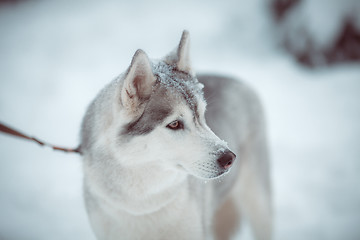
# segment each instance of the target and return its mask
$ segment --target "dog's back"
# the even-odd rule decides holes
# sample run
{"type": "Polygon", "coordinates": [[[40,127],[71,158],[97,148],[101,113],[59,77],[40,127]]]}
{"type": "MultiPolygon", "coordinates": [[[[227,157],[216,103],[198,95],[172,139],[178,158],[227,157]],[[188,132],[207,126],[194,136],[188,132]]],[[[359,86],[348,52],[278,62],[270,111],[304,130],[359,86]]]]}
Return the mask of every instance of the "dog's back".
{"type": "Polygon", "coordinates": [[[206,120],[211,129],[221,138],[227,141],[231,149],[234,149],[240,162],[248,158],[245,154],[244,148],[248,147],[253,143],[259,148],[257,152],[258,156],[258,161],[254,162],[257,166],[261,180],[265,184],[267,189],[270,189],[269,166],[267,147],[265,119],[262,105],[256,93],[245,83],[237,79],[219,75],[201,74],[196,77],[200,82],[204,84],[204,95],[207,102],[206,120]]]}
{"type": "Polygon", "coordinates": [[[266,145],[264,119],[261,105],[255,93],[243,83],[235,79],[212,75],[194,75],[189,64],[188,48],[189,44],[188,35],[185,31],[177,50],[158,63],[151,63],[143,51],[137,51],[129,68],[125,73],[104,88],[90,106],[84,118],[82,130],[82,149],[84,157],[84,180],[85,200],[90,220],[95,233],[99,239],[211,239],[214,233],[217,239],[229,239],[239,226],[242,214],[248,218],[257,239],[271,239],[271,210],[269,168],[266,145]],[[204,115],[206,98],[207,110],[204,115]],[[204,84],[204,97],[201,91],[204,84]],[[234,163],[235,153],[238,157],[234,163]]]}
{"type": "Polygon", "coordinates": [[[230,238],[232,232],[238,228],[240,215],[244,214],[250,221],[254,231],[255,236],[259,239],[269,239],[271,236],[271,195],[269,169],[269,164],[266,141],[264,114],[259,98],[251,88],[239,80],[218,75],[201,74],[197,76],[198,80],[204,84],[204,93],[207,104],[206,119],[209,126],[220,138],[226,140],[237,156],[237,160],[230,172],[220,181],[214,181],[214,192],[218,203],[220,207],[215,217],[214,222],[218,239],[226,239],[230,238]]]}

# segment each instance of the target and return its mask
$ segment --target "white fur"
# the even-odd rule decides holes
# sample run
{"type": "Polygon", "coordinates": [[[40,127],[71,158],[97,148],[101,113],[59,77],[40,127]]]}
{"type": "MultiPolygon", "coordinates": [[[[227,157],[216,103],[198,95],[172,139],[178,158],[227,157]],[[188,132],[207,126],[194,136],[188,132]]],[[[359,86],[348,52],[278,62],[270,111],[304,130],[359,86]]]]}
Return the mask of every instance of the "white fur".
{"type": "MultiPolygon", "coordinates": [[[[234,211],[238,216],[244,208],[258,239],[271,239],[271,215],[268,177],[266,163],[266,153],[261,116],[261,112],[256,112],[258,105],[256,96],[247,88],[233,81],[229,87],[229,93],[241,94],[242,98],[229,114],[206,119],[218,130],[222,130],[223,137],[231,140],[230,144],[239,158],[230,173],[224,174],[225,170],[220,168],[217,162],[220,155],[228,149],[228,145],[215,134],[206,123],[205,116],[206,103],[200,95],[195,97],[200,117],[194,121],[194,114],[185,99],[172,95],[171,88],[167,94],[168,102],[163,102],[172,107],[172,112],[150,132],[134,136],[120,133],[124,126],[143,114],[144,103],[139,96],[153,97],[151,91],[154,80],[146,54],[138,51],[135,55],[132,63],[126,74],[109,84],[97,97],[91,105],[84,119],[82,131],[82,149],[84,156],[84,181],[85,199],[91,224],[98,239],[204,239],[225,238],[222,232],[227,230],[214,231],[215,225],[226,222],[227,218],[217,218],[219,209],[226,207],[225,203],[229,201],[234,205],[234,211]],[[184,124],[184,130],[173,131],[166,126],[174,120],[181,120],[184,124]],[[235,122],[224,124],[226,119],[233,120],[233,115],[242,117],[235,122]],[[220,179],[204,183],[206,179],[219,179],[220,179]],[[135,78],[138,82],[134,85],[135,78]]],[[[179,49],[177,59],[173,63],[182,71],[190,71],[188,56],[179,49]]],[[[184,32],[179,48],[188,46],[188,33],[184,32]]],[[[228,102],[224,101],[225,109],[228,102]]]]}

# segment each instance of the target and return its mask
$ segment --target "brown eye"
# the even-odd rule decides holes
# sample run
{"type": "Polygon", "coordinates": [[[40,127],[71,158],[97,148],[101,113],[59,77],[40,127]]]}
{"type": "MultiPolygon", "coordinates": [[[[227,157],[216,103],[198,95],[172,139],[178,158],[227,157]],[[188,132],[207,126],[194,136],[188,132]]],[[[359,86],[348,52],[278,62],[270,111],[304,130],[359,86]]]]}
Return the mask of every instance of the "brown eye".
{"type": "Polygon", "coordinates": [[[167,127],[173,130],[176,130],[183,129],[183,123],[180,121],[176,120],[167,125],[167,127]]]}

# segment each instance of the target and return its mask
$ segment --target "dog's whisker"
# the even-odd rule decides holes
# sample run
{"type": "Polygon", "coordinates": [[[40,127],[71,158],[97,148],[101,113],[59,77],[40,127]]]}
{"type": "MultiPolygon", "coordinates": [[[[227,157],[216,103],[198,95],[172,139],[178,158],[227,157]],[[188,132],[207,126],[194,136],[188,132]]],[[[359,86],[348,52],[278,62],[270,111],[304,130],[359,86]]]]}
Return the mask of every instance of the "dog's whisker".
{"type": "MultiPolygon", "coordinates": [[[[225,223],[228,216],[216,216],[215,212],[222,211],[224,199],[231,212],[233,232],[239,227],[241,208],[246,208],[256,236],[260,239],[269,239],[271,235],[270,185],[268,177],[266,144],[260,103],[255,94],[250,88],[236,79],[215,75],[195,74],[190,63],[189,42],[189,33],[184,31],[177,48],[163,59],[158,61],[150,60],[145,52],[141,50],[136,51],[130,65],[126,71],[103,89],[89,107],[84,117],[81,132],[82,143],[85,201],[89,218],[98,239],[170,239],[179,236],[184,239],[213,239],[215,220],[225,223]],[[252,165],[254,171],[243,169],[246,178],[238,177],[241,164],[233,164],[239,151],[232,152],[224,140],[229,141],[229,146],[235,146],[239,149],[249,149],[246,155],[252,157],[243,160],[252,165]],[[252,139],[237,137],[240,135],[247,136],[252,139]],[[238,186],[249,187],[243,189],[238,186]]],[[[231,237],[224,229],[219,229],[231,237]]]]}

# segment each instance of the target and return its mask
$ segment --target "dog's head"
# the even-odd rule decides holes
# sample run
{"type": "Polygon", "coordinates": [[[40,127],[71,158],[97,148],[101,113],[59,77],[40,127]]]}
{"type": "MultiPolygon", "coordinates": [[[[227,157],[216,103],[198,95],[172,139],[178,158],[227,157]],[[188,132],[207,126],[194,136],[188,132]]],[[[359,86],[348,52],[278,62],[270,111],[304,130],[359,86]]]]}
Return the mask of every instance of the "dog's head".
{"type": "Polygon", "coordinates": [[[144,51],[139,50],[135,53],[131,65],[123,76],[119,80],[115,96],[118,100],[115,110],[117,112],[114,119],[122,119],[117,126],[117,153],[125,165],[134,166],[150,162],[188,173],[197,177],[206,179],[218,177],[229,170],[235,158],[235,154],[229,150],[226,143],[218,138],[207,125],[205,118],[206,102],[203,96],[203,85],[199,83],[191,68],[189,58],[189,32],[184,31],[178,48],[162,60],[155,63],[151,63],[144,51]]]}

